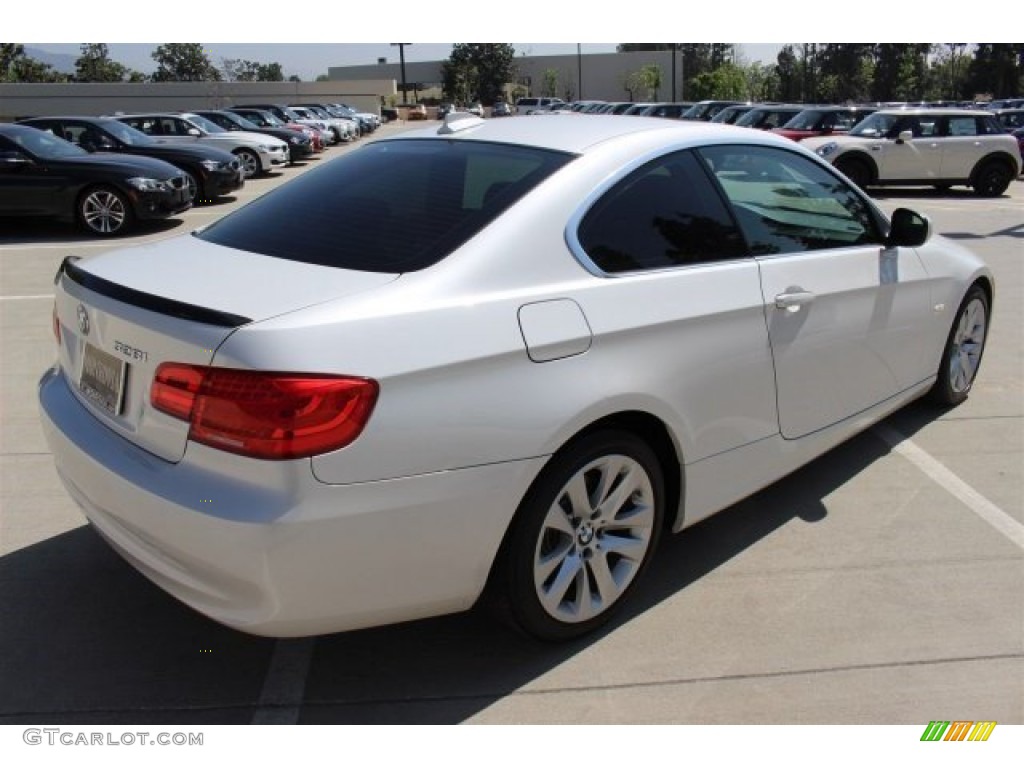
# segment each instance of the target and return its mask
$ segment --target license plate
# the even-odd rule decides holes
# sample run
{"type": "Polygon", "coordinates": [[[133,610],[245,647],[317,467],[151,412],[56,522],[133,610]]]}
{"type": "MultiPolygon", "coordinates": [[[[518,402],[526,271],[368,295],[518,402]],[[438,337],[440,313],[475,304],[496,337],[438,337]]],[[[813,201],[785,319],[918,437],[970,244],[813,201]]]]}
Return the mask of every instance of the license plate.
{"type": "Polygon", "coordinates": [[[123,390],[127,365],[124,361],[85,342],[79,388],[90,401],[113,415],[118,415],[121,411],[123,400],[123,390]]]}

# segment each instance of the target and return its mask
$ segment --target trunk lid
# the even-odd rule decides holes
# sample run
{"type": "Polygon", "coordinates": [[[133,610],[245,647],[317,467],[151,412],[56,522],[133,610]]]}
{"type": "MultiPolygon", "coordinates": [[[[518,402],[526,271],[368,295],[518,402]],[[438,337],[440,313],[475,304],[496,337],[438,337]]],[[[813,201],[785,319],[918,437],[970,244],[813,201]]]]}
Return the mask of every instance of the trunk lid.
{"type": "Polygon", "coordinates": [[[208,366],[216,350],[238,327],[327,301],[379,288],[395,280],[398,275],[350,271],[301,263],[235,250],[187,236],[149,245],[134,247],[86,260],[66,260],[56,281],[55,310],[60,326],[59,364],[69,386],[86,408],[117,433],[164,460],[179,461],[184,454],[190,424],[150,407],[149,392],[157,366],[166,361],[208,366]]]}

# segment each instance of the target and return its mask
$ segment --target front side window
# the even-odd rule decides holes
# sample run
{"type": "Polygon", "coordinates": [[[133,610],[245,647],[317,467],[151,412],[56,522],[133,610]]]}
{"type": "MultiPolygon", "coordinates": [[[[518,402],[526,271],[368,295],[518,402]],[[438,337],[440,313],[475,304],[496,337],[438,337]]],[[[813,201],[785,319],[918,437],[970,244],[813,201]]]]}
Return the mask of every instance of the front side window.
{"type": "Polygon", "coordinates": [[[578,228],[578,242],[592,262],[606,274],[656,269],[737,258],[745,255],[744,243],[717,191],[691,152],[679,152],[659,159],[642,167],[617,184],[592,206],[578,228]]]}
{"type": "Polygon", "coordinates": [[[880,138],[889,135],[901,117],[893,114],[874,113],[855,125],[849,132],[849,135],[870,138],[880,138]]]}
{"type": "Polygon", "coordinates": [[[752,253],[756,256],[793,253],[882,242],[880,221],[863,197],[821,165],[796,153],[770,147],[726,145],[702,148],[699,153],[719,182],[734,211],[752,253]]]}

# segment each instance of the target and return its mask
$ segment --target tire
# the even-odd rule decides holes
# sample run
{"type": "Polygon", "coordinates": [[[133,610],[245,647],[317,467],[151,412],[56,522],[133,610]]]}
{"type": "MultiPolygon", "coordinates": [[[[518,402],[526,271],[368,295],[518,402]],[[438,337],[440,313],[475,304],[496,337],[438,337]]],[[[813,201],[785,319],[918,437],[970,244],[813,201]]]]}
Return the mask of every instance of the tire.
{"type": "Polygon", "coordinates": [[[872,174],[870,169],[865,161],[858,159],[850,159],[846,160],[838,160],[834,166],[857,186],[863,190],[872,182],[872,174]]]}
{"type": "Polygon", "coordinates": [[[512,620],[527,633],[545,641],[564,641],[587,633],[606,623],[631,592],[655,551],[664,518],[665,484],[662,469],[651,447],[629,432],[608,430],[588,435],[557,453],[532,486],[518,510],[504,553],[504,594],[512,620]]]}
{"type": "Polygon", "coordinates": [[[983,289],[975,284],[969,290],[959,308],[946,342],[935,382],[930,393],[931,399],[938,404],[948,406],[958,405],[967,399],[979,369],[987,337],[989,310],[989,300],[983,289]]]}
{"type": "Polygon", "coordinates": [[[242,165],[245,178],[251,178],[262,173],[262,166],[258,155],[253,151],[246,149],[237,149],[234,153],[239,159],[242,165]]]}
{"type": "Polygon", "coordinates": [[[972,177],[972,186],[976,195],[987,198],[1002,196],[1012,181],[1011,173],[1004,164],[996,161],[987,161],[977,169],[972,177]]]}
{"type": "Polygon", "coordinates": [[[86,190],[78,200],[76,214],[82,227],[92,234],[105,237],[115,236],[122,233],[129,228],[133,220],[133,212],[127,196],[113,187],[101,186],[86,190]]]}
{"type": "Polygon", "coordinates": [[[182,169],[186,181],[186,185],[192,204],[196,205],[207,201],[200,185],[191,171],[182,169]]]}

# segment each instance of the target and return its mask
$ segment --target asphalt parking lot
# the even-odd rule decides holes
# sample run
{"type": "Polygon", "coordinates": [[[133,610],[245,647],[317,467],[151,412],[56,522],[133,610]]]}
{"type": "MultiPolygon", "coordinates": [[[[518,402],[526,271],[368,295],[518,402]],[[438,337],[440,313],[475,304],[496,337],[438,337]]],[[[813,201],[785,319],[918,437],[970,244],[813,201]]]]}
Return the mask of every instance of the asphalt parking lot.
{"type": "MultiPolygon", "coordinates": [[[[997,283],[991,331],[982,369],[969,401],[951,411],[915,403],[770,488],[681,534],[664,540],[651,570],[626,614],[598,635],[558,647],[525,639],[479,612],[313,639],[278,641],[247,636],[222,627],[182,606],[120,560],[88,527],[57,479],[38,421],[34,388],[54,357],[51,317],[52,276],[65,255],[90,255],[112,247],[61,225],[4,221],[0,230],[0,681],[0,724],[478,723],[927,724],[934,719],[1024,723],[1024,237],[1024,179],[997,200],[978,199],[965,190],[943,194],[930,190],[880,191],[875,197],[886,210],[907,206],[930,215],[937,231],[975,250],[992,267],[997,283]]],[[[348,150],[343,147],[297,167],[250,181],[234,198],[150,227],[118,244],[172,237],[202,226],[273,187],[348,150]]]]}

